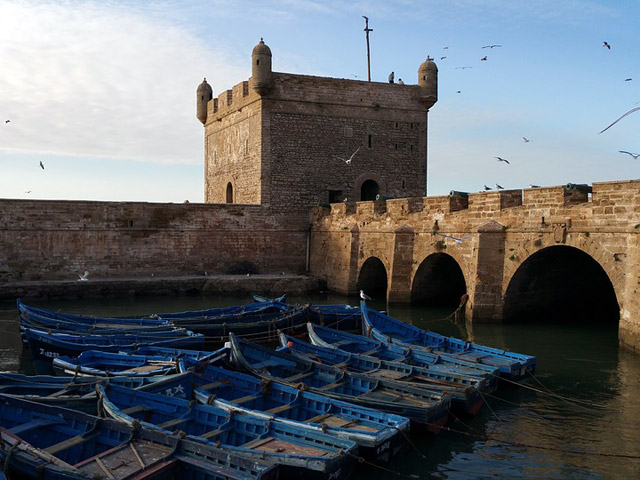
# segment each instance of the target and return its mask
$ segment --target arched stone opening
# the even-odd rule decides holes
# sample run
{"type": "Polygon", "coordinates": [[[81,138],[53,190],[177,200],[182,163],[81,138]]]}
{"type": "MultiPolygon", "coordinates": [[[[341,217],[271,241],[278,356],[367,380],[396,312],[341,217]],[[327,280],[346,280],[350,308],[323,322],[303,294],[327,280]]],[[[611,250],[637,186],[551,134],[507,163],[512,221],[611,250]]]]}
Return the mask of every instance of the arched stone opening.
{"type": "Polygon", "coordinates": [[[363,264],[360,270],[358,281],[358,289],[362,289],[369,295],[375,298],[386,298],[387,290],[387,271],[382,261],[376,257],[369,257],[363,264]]]}
{"type": "Polygon", "coordinates": [[[608,276],[599,263],[586,253],[576,248],[567,246],[553,246],[541,250],[533,254],[522,263],[511,279],[504,298],[503,317],[505,321],[515,322],[562,323],[605,323],[618,325],[620,313],[619,306],[613,286],[608,276]]]}
{"type": "Polygon", "coordinates": [[[234,203],[233,198],[233,186],[231,182],[230,181],[227,185],[226,190],[226,203],[234,203]]]}
{"type": "Polygon", "coordinates": [[[369,201],[376,200],[376,198],[379,193],[379,187],[378,183],[374,180],[369,179],[363,182],[361,188],[360,201],[369,201]]]}
{"type": "Polygon", "coordinates": [[[433,253],[424,259],[417,270],[413,282],[411,292],[411,303],[437,307],[456,307],[460,304],[460,300],[467,290],[465,279],[462,270],[456,260],[451,256],[445,253],[433,253]]]}

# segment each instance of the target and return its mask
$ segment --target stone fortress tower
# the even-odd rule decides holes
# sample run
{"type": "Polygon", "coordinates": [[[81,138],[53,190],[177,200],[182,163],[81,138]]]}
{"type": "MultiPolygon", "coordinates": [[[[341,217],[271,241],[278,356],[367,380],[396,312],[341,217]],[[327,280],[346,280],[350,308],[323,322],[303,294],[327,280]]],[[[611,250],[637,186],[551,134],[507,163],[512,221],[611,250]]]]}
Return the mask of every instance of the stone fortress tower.
{"type": "Polygon", "coordinates": [[[310,207],[323,203],[420,196],[426,195],[427,135],[428,110],[437,102],[437,66],[428,58],[419,67],[417,85],[370,82],[273,72],[271,49],[261,40],[252,51],[252,77],[215,98],[206,78],[197,89],[197,117],[204,124],[205,144],[205,203],[260,204],[276,211],[307,216],[310,207]]]}

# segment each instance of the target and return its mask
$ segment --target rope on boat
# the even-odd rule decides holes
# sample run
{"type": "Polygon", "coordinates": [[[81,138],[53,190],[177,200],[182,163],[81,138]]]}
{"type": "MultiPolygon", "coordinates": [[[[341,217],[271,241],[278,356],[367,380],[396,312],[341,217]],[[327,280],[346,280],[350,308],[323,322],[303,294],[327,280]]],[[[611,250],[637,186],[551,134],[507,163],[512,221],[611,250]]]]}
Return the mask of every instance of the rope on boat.
{"type": "Polygon", "coordinates": [[[492,414],[498,421],[502,422],[502,420],[491,407],[484,396],[482,391],[480,389],[476,389],[482,399],[484,403],[492,414]]]}
{"type": "Polygon", "coordinates": [[[390,426],[402,434],[411,448],[423,459],[427,459],[427,456],[422,453],[415,445],[411,440],[405,431],[395,426],[390,426]]]}
{"type": "Polygon", "coordinates": [[[364,458],[347,451],[343,453],[345,453],[358,461],[358,463],[365,464],[377,468],[381,470],[395,475],[396,476],[405,478],[418,479],[423,478],[419,475],[415,474],[404,474],[390,469],[383,466],[367,460],[364,458]]]}
{"type": "Polygon", "coordinates": [[[557,394],[541,383],[532,373],[528,375],[544,388],[543,390],[508,379],[492,373],[489,374],[499,378],[501,382],[506,382],[534,392],[551,396],[563,401],[573,406],[575,406],[589,410],[599,410],[595,404],[573,399],[557,394]]]}
{"type": "Polygon", "coordinates": [[[525,443],[521,442],[514,442],[506,440],[502,440],[490,435],[479,433],[471,433],[444,426],[439,426],[440,429],[446,430],[454,433],[458,433],[464,435],[480,440],[487,441],[492,441],[512,446],[529,448],[552,451],[576,455],[588,455],[604,457],[609,457],[640,460],[640,455],[623,454],[582,450],[578,450],[525,443]]]}

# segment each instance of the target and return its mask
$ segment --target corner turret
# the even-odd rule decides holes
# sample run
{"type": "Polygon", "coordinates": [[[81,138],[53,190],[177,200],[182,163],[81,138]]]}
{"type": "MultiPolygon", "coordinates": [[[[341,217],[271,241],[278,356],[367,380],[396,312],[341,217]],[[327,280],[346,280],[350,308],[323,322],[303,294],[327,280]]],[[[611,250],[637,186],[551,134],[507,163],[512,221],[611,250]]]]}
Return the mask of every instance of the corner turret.
{"type": "Polygon", "coordinates": [[[271,87],[272,67],[272,54],[270,49],[261,38],[260,42],[255,46],[252,52],[252,76],[251,81],[252,87],[258,94],[263,95],[267,94],[271,87]]]}
{"type": "Polygon", "coordinates": [[[420,66],[418,70],[418,84],[421,89],[421,101],[428,109],[438,101],[438,69],[436,65],[428,55],[427,58],[420,66]]]}
{"type": "Polygon", "coordinates": [[[205,124],[207,119],[207,105],[209,101],[213,98],[213,91],[211,86],[207,82],[205,77],[203,81],[198,87],[197,90],[197,97],[196,101],[197,105],[197,117],[199,121],[203,124],[205,124]]]}

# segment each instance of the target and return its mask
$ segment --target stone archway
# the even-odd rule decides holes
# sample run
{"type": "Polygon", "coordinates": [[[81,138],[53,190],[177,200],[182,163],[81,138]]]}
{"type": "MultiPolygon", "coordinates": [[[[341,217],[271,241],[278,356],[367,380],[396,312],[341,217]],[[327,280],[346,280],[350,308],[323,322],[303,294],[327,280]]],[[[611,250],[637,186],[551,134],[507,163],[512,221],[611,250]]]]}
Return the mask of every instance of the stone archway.
{"type": "Polygon", "coordinates": [[[376,257],[370,257],[361,266],[358,278],[357,286],[359,290],[362,289],[369,295],[375,298],[386,298],[388,285],[388,278],[387,271],[382,261],[376,257]]]}
{"type": "Polygon", "coordinates": [[[593,257],[578,248],[560,245],[545,248],[531,255],[520,265],[509,282],[504,298],[503,317],[506,322],[528,321],[547,322],[611,323],[617,325],[620,317],[620,308],[613,285],[604,269],[593,257]]]}
{"type": "Polygon", "coordinates": [[[419,266],[415,273],[411,290],[411,303],[431,306],[456,307],[460,304],[460,300],[467,290],[464,274],[457,261],[451,256],[445,253],[438,252],[427,256],[419,266]]]}
{"type": "Polygon", "coordinates": [[[369,179],[362,183],[360,190],[360,201],[372,201],[376,200],[380,191],[379,184],[374,180],[369,179]]]}

